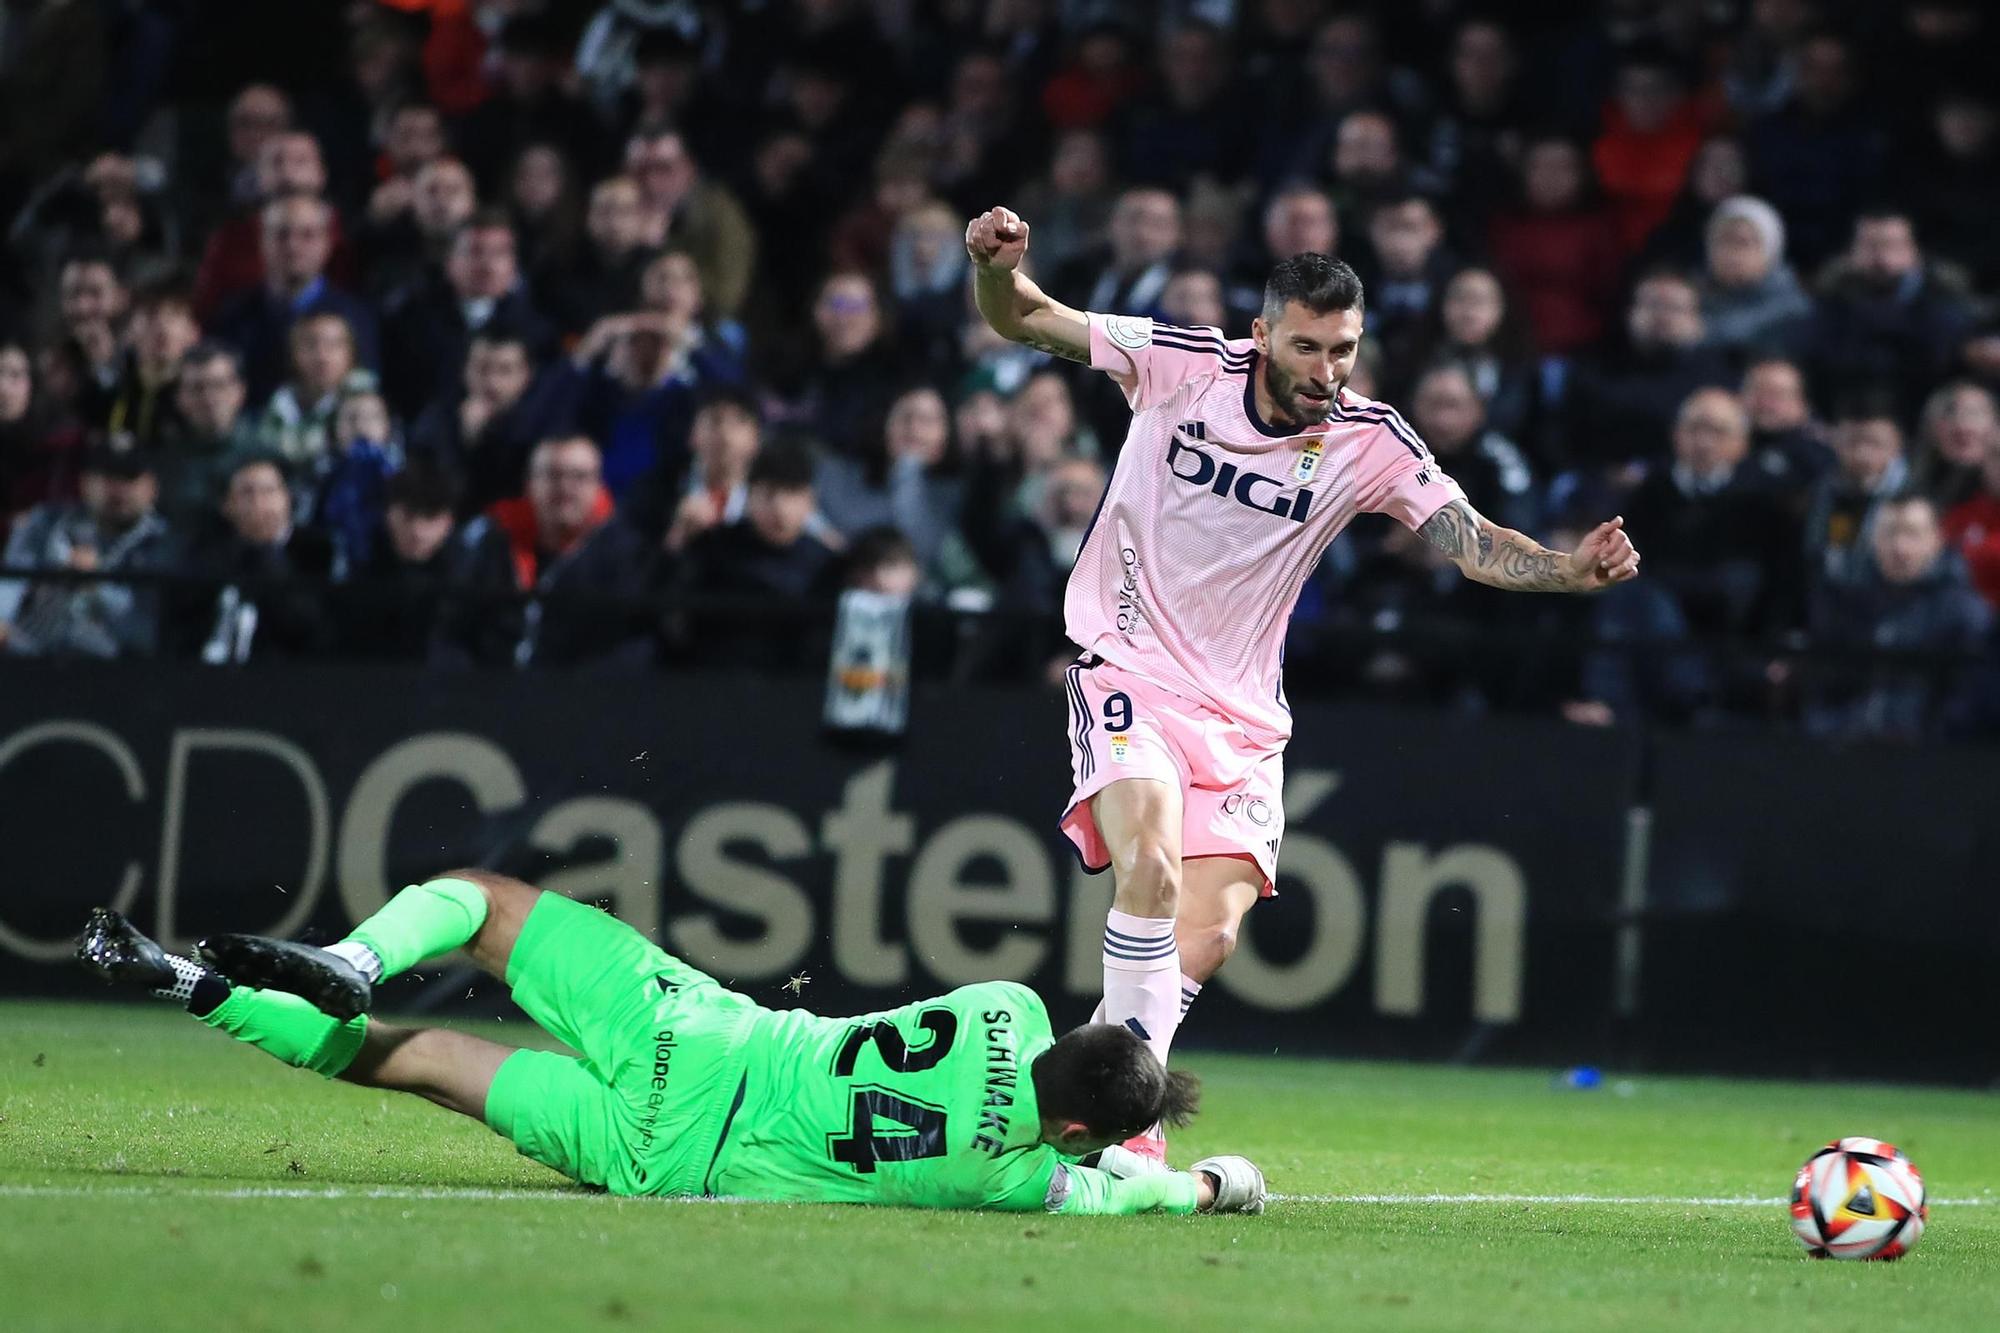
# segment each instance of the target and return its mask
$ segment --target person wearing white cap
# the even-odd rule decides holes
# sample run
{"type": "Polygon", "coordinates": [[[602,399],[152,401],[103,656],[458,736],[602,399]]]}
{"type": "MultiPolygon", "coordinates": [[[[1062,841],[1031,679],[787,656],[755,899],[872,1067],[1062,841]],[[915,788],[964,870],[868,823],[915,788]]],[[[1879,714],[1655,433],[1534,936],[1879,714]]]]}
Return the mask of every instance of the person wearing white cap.
{"type": "Polygon", "coordinates": [[[1732,354],[1787,348],[1795,344],[1803,321],[1811,315],[1812,304],[1785,258],[1785,226],[1777,211],[1767,202],[1746,194],[1725,199],[1713,210],[1705,231],[1705,269],[1699,285],[1707,344],[1732,354]]]}

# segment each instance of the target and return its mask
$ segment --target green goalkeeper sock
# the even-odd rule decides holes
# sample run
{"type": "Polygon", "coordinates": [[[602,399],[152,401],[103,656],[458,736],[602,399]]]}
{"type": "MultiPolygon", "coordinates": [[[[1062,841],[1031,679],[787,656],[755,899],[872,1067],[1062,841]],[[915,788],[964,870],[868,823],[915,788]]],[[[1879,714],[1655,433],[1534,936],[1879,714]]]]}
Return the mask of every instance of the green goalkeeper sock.
{"type": "Polygon", "coordinates": [[[332,1079],[346,1069],[360,1049],[368,1022],[365,1015],[343,1022],[326,1015],[303,998],[279,992],[236,986],[222,1003],[199,1020],[296,1067],[306,1068],[332,1079]]]}
{"type": "Polygon", "coordinates": [[[429,957],[444,954],[469,942],[486,920],[488,906],[484,893],[473,882],[445,877],[407,888],[328,951],[345,958],[373,982],[397,975],[429,957]]]}

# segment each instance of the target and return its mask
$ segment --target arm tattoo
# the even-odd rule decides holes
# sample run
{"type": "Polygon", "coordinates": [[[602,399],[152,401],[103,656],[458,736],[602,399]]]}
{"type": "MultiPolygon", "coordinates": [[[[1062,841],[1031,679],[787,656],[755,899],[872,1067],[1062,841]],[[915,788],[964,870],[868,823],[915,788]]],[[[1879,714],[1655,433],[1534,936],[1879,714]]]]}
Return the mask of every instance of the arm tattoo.
{"type": "Polygon", "coordinates": [[[1087,346],[1082,348],[1037,336],[1024,330],[1014,341],[1024,346],[1074,362],[1087,363],[1090,358],[1087,346]]]}
{"type": "Polygon", "coordinates": [[[1573,585],[1567,573],[1567,556],[1545,548],[1516,532],[1495,526],[1463,500],[1454,500],[1420,526],[1417,534],[1455,562],[1469,577],[1499,588],[1535,591],[1569,591],[1573,585]]]}

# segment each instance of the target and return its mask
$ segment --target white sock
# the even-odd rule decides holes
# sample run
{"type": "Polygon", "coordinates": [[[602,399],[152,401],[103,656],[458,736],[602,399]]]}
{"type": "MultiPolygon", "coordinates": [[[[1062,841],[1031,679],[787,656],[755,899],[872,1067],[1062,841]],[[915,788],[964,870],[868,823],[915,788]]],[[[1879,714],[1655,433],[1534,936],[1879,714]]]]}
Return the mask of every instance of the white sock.
{"type": "Polygon", "coordinates": [[[325,951],[338,957],[351,964],[373,984],[381,980],[384,966],[379,956],[365,944],[358,941],[346,940],[325,947],[325,951]]]}
{"type": "Polygon", "coordinates": [[[1104,983],[1103,1021],[1125,1025],[1144,1041],[1164,1065],[1178,1021],[1181,977],[1174,919],[1141,917],[1114,909],[1108,912],[1103,953],[1104,983]]]}
{"type": "Polygon", "coordinates": [[[1196,981],[1184,973],[1180,977],[1181,988],[1178,1023],[1184,1023],[1190,1008],[1201,992],[1203,983],[1196,981]]]}

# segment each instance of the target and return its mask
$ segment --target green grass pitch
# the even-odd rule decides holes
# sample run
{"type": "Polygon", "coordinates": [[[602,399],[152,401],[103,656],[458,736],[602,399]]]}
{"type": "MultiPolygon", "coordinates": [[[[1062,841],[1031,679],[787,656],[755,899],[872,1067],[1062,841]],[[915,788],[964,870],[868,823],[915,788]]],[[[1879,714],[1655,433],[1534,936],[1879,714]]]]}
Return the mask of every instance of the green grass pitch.
{"type": "MultiPolygon", "coordinates": [[[[198,1331],[202,1333],[604,1329],[1293,1328],[1500,1330],[1687,1328],[1711,1330],[2000,1328],[2000,1109],[1991,1095],[1943,1090],[1636,1077],[1624,1090],[1555,1091],[1542,1073],[1191,1055],[1208,1088],[1205,1116],[1173,1144],[1176,1161],[1219,1149],[1252,1155],[1284,1198],[1260,1218],[1085,1219],[609,1199],[572,1189],[478,1125],[422,1104],[290,1071],[168,1009],[0,1003],[0,1329],[198,1331]],[[1912,1257],[1895,1265],[1812,1262],[1793,1241],[1779,1197],[1812,1147],[1841,1134],[1872,1134],[1904,1145],[1927,1176],[1932,1225],[1912,1257]]],[[[527,1035],[504,1023],[484,1029],[503,1039],[527,1035]]]]}

